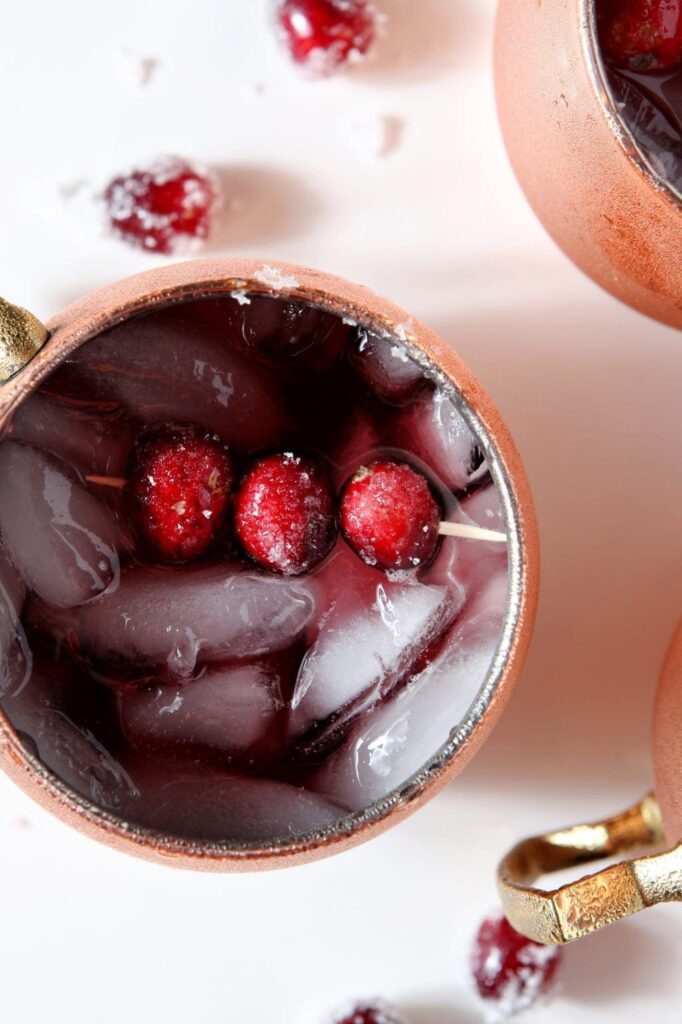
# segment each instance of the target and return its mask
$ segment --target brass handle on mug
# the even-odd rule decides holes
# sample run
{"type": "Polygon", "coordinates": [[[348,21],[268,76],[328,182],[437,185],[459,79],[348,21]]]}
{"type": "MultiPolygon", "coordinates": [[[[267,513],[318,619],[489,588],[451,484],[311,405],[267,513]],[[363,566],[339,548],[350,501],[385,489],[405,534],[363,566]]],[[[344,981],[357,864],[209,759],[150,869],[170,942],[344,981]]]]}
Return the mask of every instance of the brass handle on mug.
{"type": "Polygon", "coordinates": [[[623,813],[597,823],[576,826],[522,841],[509,852],[498,867],[498,887],[506,915],[513,927],[528,937],[546,944],[568,943],[655,904],[682,900],[682,844],[669,851],[625,861],[552,890],[535,887],[533,883],[544,874],[566,869],[621,853],[657,846],[665,841],[658,804],[653,794],[649,794],[640,802],[623,813]]]}
{"type": "Polygon", "coordinates": [[[48,337],[48,331],[38,319],[25,309],[15,306],[0,298],[0,384],[9,380],[19,372],[37,353],[44,345],[48,337]]]}

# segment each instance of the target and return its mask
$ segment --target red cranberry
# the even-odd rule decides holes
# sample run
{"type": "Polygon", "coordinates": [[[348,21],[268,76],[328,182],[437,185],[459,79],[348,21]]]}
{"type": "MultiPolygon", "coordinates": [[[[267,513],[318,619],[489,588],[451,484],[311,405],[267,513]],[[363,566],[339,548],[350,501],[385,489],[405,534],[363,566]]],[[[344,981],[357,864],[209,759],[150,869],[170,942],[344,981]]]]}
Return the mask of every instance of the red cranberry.
{"type": "Polygon", "coordinates": [[[283,33],[284,39],[294,60],[316,74],[323,75],[329,74],[348,62],[358,61],[368,53],[376,37],[377,17],[374,7],[368,0],[284,0],[277,5],[276,16],[283,33]]]}
{"type": "Polygon", "coordinates": [[[237,494],[235,511],[236,533],[243,548],[254,561],[268,569],[288,575],[296,575],[308,571],[325,557],[333,545],[336,533],[335,514],[335,496],[329,479],[324,469],[312,459],[290,453],[279,453],[262,458],[255,463],[243,479],[237,494]]]}
{"type": "Polygon", "coordinates": [[[235,476],[233,460],[228,450],[217,437],[190,427],[173,426],[161,428],[142,437],[133,450],[128,467],[128,498],[130,514],[139,536],[157,559],[167,562],[184,562],[203,556],[214,544],[226,525],[235,476]]]}
{"type": "Polygon", "coordinates": [[[670,69],[682,64],[682,0],[598,0],[597,9],[601,45],[607,60],[619,67],[641,72],[656,72],[670,69]]]}
{"type": "Polygon", "coordinates": [[[428,562],[434,555],[438,541],[438,530],[441,517],[440,510],[426,478],[409,465],[386,459],[361,467],[347,483],[342,493],[340,514],[341,526],[347,542],[367,564],[386,570],[402,570],[418,568],[428,562]]]}
{"type": "Polygon", "coordinates": [[[532,1005],[542,995],[548,992],[554,982],[563,953],[559,947],[542,945],[519,934],[501,913],[485,919],[478,930],[472,953],[472,970],[477,989],[482,999],[495,1001],[504,1014],[509,1016],[532,1005]]]}
{"type": "Polygon", "coordinates": [[[364,1003],[359,1003],[348,1012],[334,1019],[334,1024],[402,1024],[402,1020],[393,1008],[379,1001],[364,1003]]]}
{"type": "Polygon", "coordinates": [[[107,187],[104,196],[109,223],[115,234],[134,246],[158,253],[173,254],[209,236],[213,214],[218,204],[218,187],[211,177],[180,158],[170,156],[157,159],[148,167],[134,169],[126,175],[113,179],[107,187]]]}

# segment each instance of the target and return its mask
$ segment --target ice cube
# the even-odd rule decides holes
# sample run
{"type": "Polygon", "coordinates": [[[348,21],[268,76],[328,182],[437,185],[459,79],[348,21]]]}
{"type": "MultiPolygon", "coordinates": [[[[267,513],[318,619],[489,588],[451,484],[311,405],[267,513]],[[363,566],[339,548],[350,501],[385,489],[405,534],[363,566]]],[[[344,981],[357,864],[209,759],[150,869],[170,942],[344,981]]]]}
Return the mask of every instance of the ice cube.
{"type": "Polygon", "coordinates": [[[270,368],[245,356],[219,337],[217,330],[208,330],[197,316],[192,317],[191,305],[183,309],[157,311],[114,327],[78,350],[51,379],[51,387],[71,395],[86,393],[94,400],[119,402],[128,413],[151,425],[164,421],[191,422],[220,435],[225,442],[244,454],[279,441],[290,425],[279,382],[270,368]]]}
{"type": "Polygon", "coordinates": [[[316,373],[329,373],[341,357],[352,329],[338,316],[300,302],[264,296],[252,295],[247,303],[232,304],[225,307],[230,336],[251,358],[265,358],[278,361],[285,361],[295,368],[305,368],[316,373]]]}
{"type": "Polygon", "coordinates": [[[390,691],[439,632],[445,629],[464,601],[464,592],[416,583],[396,584],[385,581],[376,585],[368,600],[358,599],[354,593],[346,600],[341,590],[337,603],[323,621],[319,636],[307,653],[300,669],[292,701],[290,728],[293,735],[302,736],[313,726],[334,717],[334,728],[349,719],[390,691]]]}
{"type": "Polygon", "coordinates": [[[390,403],[401,406],[411,401],[426,383],[424,372],[418,364],[412,360],[405,346],[394,340],[382,337],[363,327],[358,327],[357,335],[349,349],[349,357],[356,370],[376,394],[390,403]]]}
{"type": "Polygon", "coordinates": [[[500,622],[493,616],[482,616],[475,620],[466,619],[462,612],[462,626],[458,624],[445,650],[411,679],[407,687],[395,693],[382,705],[363,715],[355,722],[350,736],[319,770],[313,781],[315,790],[358,811],[385,797],[429,764],[464,718],[486,678],[500,641],[500,622]]]}
{"type": "Polygon", "coordinates": [[[165,833],[205,840],[247,842],[286,840],[329,827],[346,816],[346,808],[299,787],[282,782],[231,774],[210,766],[191,763],[184,765],[130,760],[128,769],[141,794],[137,801],[131,802],[129,814],[132,821],[165,833]]]}
{"type": "Polygon", "coordinates": [[[266,736],[283,704],[279,676],[275,666],[267,661],[262,660],[230,667],[209,667],[199,678],[175,684],[153,683],[131,691],[124,689],[118,695],[119,718],[123,733],[131,744],[138,747],[183,745],[188,746],[210,747],[227,754],[247,752],[266,736]]]}
{"type": "Polygon", "coordinates": [[[486,469],[477,440],[463,417],[451,400],[442,390],[436,388],[432,393],[418,398],[404,411],[387,424],[393,439],[392,443],[417,456],[445,486],[454,491],[463,490],[486,469]]]}
{"type": "Polygon", "coordinates": [[[4,485],[0,492],[0,533],[10,557],[31,590],[48,603],[65,608],[87,601],[117,582],[120,570],[116,548],[118,533],[113,518],[99,501],[71,476],[65,464],[37,449],[6,440],[0,447],[0,478],[4,485]]]}
{"type": "Polygon", "coordinates": [[[639,82],[628,80],[626,73],[611,70],[609,77],[617,107],[623,119],[630,129],[638,145],[656,173],[671,183],[682,194],[682,142],[678,125],[666,113],[666,107],[677,121],[675,106],[680,100],[674,96],[675,86],[671,88],[671,96],[667,97],[664,89],[659,100],[661,107],[657,105],[653,94],[647,90],[649,75],[643,74],[639,82]]]}
{"type": "Polygon", "coordinates": [[[125,660],[148,665],[166,666],[176,679],[193,676],[198,662],[264,655],[288,647],[310,623],[316,609],[316,592],[312,581],[292,580],[246,570],[242,565],[199,565],[174,570],[134,565],[123,570],[119,588],[113,588],[82,607],[60,612],[42,608],[33,608],[32,619],[55,635],[83,647],[91,655],[115,664],[125,660]]]}
{"type": "Polygon", "coordinates": [[[79,403],[69,404],[49,395],[38,392],[22,403],[13,418],[11,432],[12,439],[53,454],[74,467],[82,478],[90,474],[123,478],[129,452],[137,434],[130,424],[123,422],[115,410],[108,412],[88,412],[79,407],[79,403]]]}
{"type": "MultiPolygon", "coordinates": [[[[456,539],[444,537],[431,575],[437,583],[442,581],[439,573],[451,571],[463,583],[469,599],[487,585],[491,578],[500,575],[506,578],[508,569],[508,546],[504,543],[471,539],[456,539]],[[448,567],[447,562],[449,554],[452,558],[448,567]]],[[[506,534],[508,529],[501,504],[499,491],[495,485],[488,485],[464,500],[448,517],[450,521],[473,525],[506,534]]]]}
{"type": "MultiPolygon", "coordinates": [[[[461,514],[460,521],[468,523],[503,533],[507,533],[507,528],[499,491],[497,487],[492,484],[477,491],[472,495],[464,500],[460,505],[461,514]]],[[[495,549],[496,545],[492,543],[484,542],[490,549],[495,549]]]]}
{"type": "Polygon", "coordinates": [[[30,676],[32,669],[32,654],[20,619],[25,597],[25,585],[0,546],[0,698],[10,691],[15,693],[23,687],[30,676]]]}
{"type": "Polygon", "coordinates": [[[130,801],[138,796],[137,790],[125,770],[99,740],[87,729],[77,726],[63,711],[63,701],[56,684],[40,673],[35,673],[19,694],[3,698],[2,708],[31,753],[36,754],[43,763],[77,793],[109,811],[124,813],[130,801]]]}

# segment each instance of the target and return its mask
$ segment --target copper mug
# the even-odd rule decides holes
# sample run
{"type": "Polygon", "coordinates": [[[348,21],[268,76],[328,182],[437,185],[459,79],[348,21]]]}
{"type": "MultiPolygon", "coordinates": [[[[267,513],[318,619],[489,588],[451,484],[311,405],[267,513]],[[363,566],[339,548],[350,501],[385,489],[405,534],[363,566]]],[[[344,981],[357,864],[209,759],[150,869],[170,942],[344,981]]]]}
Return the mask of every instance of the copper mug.
{"type": "Polygon", "coordinates": [[[521,841],[501,862],[498,872],[498,886],[507,917],[518,931],[547,945],[568,943],[647,908],[666,902],[682,902],[682,622],[673,640],[659,682],[654,716],[653,747],[656,794],[650,794],[626,811],[599,822],[570,827],[521,841]],[[575,867],[623,853],[666,846],[670,849],[630,859],[552,890],[539,888],[535,881],[544,874],[575,867]]]}
{"type": "Polygon", "coordinates": [[[199,837],[189,839],[136,825],[102,809],[64,783],[26,747],[6,716],[0,713],[0,767],[32,798],[77,830],[114,848],[151,860],[186,868],[213,871],[254,870],[310,861],[339,851],[371,837],[405,818],[450,781],[467,763],[491,731],[511,693],[527,651],[535,617],[538,583],[538,548],[535,519],[527,482],[518,454],[497,410],[465,364],[445,343],[403,311],[364,288],[309,269],[237,259],[221,261],[197,261],[164,267],[116,283],[83,299],[55,317],[44,327],[27,312],[0,301],[0,371],[5,382],[0,388],[0,426],[7,425],[18,408],[54,370],[80,348],[112,327],[151,311],[236,293],[299,300],[397,338],[459,406],[481,443],[499,490],[508,530],[509,583],[506,614],[499,646],[486,678],[463,721],[454,724],[450,738],[406,785],[369,807],[315,833],[266,842],[206,841],[199,837]]]}
{"type": "Polygon", "coordinates": [[[682,197],[650,164],[617,109],[600,54],[594,0],[555,0],[551,4],[532,0],[501,0],[496,26],[495,49],[496,96],[500,123],[509,157],[526,196],[545,227],[572,260],[601,286],[643,313],[674,326],[682,328],[682,197]]]}

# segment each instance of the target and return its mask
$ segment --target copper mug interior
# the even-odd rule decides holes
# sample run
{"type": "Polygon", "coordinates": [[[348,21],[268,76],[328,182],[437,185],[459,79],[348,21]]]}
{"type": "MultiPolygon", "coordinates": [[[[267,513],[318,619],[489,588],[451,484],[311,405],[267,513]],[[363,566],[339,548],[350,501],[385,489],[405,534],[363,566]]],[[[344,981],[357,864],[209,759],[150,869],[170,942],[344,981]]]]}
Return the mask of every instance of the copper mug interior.
{"type": "Polygon", "coordinates": [[[511,162],[524,192],[545,227],[572,260],[606,290],[643,313],[673,326],[682,328],[682,197],[653,171],[621,119],[611,95],[598,46],[594,0],[561,0],[552,4],[528,0],[501,0],[496,24],[495,51],[496,96],[500,123],[511,162]]]}
{"type": "Polygon", "coordinates": [[[70,354],[106,329],[140,313],[186,301],[242,291],[302,299],[385,332],[403,337],[408,324],[408,344],[413,354],[460,405],[481,440],[501,495],[509,530],[509,598],[503,634],[496,657],[473,706],[450,740],[413,780],[378,803],[321,832],[272,844],[191,841],[145,829],[114,817],[76,794],[27,751],[5,716],[0,714],[0,766],[27,794],[77,830],[114,848],[154,861],[186,868],[214,871],[253,870],[303,862],[326,856],[368,839],[405,818],[436,793],[460,771],[490,733],[510,695],[526,654],[534,621],[538,586],[538,548],[535,519],[529,489],[519,456],[497,410],[467,367],[445,343],[399,308],[359,286],[308,269],[243,260],[189,262],[148,272],[115,284],[85,298],[53,318],[48,325],[49,340],[35,358],[0,389],[0,425],[6,422],[22,401],[70,354]]]}

